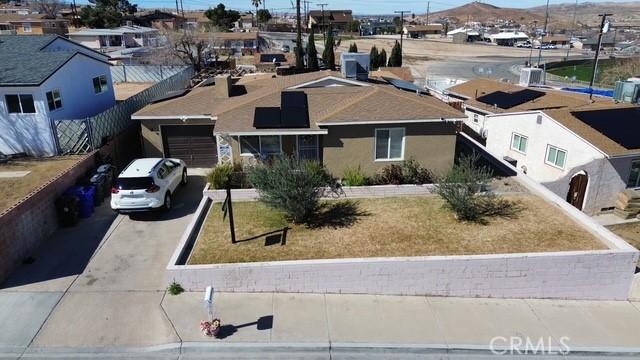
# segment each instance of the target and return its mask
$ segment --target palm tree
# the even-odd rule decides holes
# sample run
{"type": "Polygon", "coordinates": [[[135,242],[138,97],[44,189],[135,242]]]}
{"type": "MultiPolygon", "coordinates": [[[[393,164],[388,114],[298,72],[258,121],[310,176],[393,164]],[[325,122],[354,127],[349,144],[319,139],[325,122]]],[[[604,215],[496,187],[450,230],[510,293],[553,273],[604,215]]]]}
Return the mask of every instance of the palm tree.
{"type": "Polygon", "coordinates": [[[258,25],[258,20],[257,16],[258,8],[261,4],[262,2],[262,0],[251,0],[252,5],[256,8],[255,18],[256,20],[256,28],[258,25]]]}

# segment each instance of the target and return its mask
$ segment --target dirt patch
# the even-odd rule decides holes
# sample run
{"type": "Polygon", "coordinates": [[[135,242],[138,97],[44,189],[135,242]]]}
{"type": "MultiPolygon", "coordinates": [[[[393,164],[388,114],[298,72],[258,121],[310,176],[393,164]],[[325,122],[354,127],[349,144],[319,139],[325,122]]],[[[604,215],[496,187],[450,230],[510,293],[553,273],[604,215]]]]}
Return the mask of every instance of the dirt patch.
{"type": "Polygon", "coordinates": [[[14,160],[4,164],[0,164],[0,172],[7,171],[30,171],[26,176],[13,178],[0,178],[0,213],[17,203],[33,191],[67,170],[80,161],[84,156],[69,156],[46,158],[34,159],[30,158],[14,160]]]}
{"type": "MultiPolygon", "coordinates": [[[[607,226],[608,229],[625,240],[628,243],[637,249],[640,249],[640,222],[633,222],[629,223],[607,226]]],[[[640,267],[640,258],[639,260],[638,267],[640,267]]]]}
{"type": "Polygon", "coordinates": [[[551,205],[536,197],[529,195],[508,195],[508,199],[521,202],[525,209],[516,219],[491,219],[489,225],[457,222],[453,213],[443,207],[443,201],[437,196],[406,198],[361,199],[351,202],[339,201],[326,202],[318,223],[308,226],[288,224],[279,212],[273,210],[258,202],[239,202],[233,204],[238,243],[231,244],[228,220],[223,221],[218,204],[214,205],[203,227],[203,232],[197,241],[189,264],[196,264],[365,257],[490,254],[607,249],[603,244],[551,205]]]}

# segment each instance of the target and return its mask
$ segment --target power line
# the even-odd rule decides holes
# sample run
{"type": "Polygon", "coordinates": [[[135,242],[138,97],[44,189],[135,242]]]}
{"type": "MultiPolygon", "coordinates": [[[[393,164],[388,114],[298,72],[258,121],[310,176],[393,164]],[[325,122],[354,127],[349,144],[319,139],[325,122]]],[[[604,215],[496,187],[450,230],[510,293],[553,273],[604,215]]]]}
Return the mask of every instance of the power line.
{"type": "Polygon", "coordinates": [[[404,14],[409,12],[411,11],[402,10],[400,11],[394,11],[394,13],[399,13],[400,15],[400,22],[401,27],[400,32],[401,36],[400,40],[401,50],[401,58],[402,56],[403,49],[403,45],[404,25],[404,14]]]}

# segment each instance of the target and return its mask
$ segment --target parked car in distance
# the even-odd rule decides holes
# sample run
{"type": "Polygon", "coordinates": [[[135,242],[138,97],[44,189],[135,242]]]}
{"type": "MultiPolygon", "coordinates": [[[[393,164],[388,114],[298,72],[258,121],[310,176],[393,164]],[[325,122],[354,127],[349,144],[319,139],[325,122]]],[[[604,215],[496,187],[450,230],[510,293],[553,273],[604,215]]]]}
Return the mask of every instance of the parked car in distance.
{"type": "Polygon", "coordinates": [[[290,47],[287,45],[283,45],[281,49],[281,50],[283,53],[287,53],[290,52],[290,47]]]}
{"type": "Polygon", "coordinates": [[[111,209],[123,213],[163,209],[170,210],[172,203],[172,197],[179,185],[187,184],[187,167],[183,160],[171,158],[145,158],[133,160],[120,174],[111,190],[111,209]]]}

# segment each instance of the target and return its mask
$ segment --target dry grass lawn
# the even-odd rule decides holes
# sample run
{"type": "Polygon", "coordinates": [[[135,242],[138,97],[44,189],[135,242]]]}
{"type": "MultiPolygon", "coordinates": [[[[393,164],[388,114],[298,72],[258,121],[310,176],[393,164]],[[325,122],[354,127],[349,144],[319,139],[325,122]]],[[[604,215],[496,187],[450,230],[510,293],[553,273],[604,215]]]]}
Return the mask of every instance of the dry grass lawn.
{"type": "Polygon", "coordinates": [[[4,164],[0,164],[0,172],[19,171],[30,171],[30,173],[23,177],[8,178],[0,177],[0,213],[6,209],[14,205],[30,193],[54,178],[72,166],[80,160],[83,156],[65,156],[61,157],[35,159],[31,158],[19,159],[4,164]]]}
{"type": "MultiPolygon", "coordinates": [[[[632,222],[634,223],[629,223],[607,226],[608,229],[622,238],[628,243],[637,249],[640,249],[640,222],[632,222]]],[[[638,264],[640,267],[640,259],[638,264]]]]}
{"type": "MultiPolygon", "coordinates": [[[[300,225],[289,225],[279,213],[258,202],[238,202],[233,205],[235,216],[237,240],[246,240],[235,244],[231,243],[228,222],[223,222],[219,204],[214,204],[188,263],[197,264],[364,257],[484,254],[606,249],[603,244],[553,207],[540,199],[529,195],[513,195],[510,199],[520,201],[525,208],[516,219],[490,219],[489,225],[459,223],[451,212],[442,207],[443,202],[439,197],[389,198],[357,200],[359,215],[355,217],[355,222],[349,226],[308,227],[300,225]],[[287,228],[285,245],[278,243],[277,239],[259,235],[287,228]]],[[[343,202],[325,202],[328,207],[346,204],[343,202]]],[[[349,219],[344,216],[332,217],[325,214],[328,219],[349,219]]]]}

